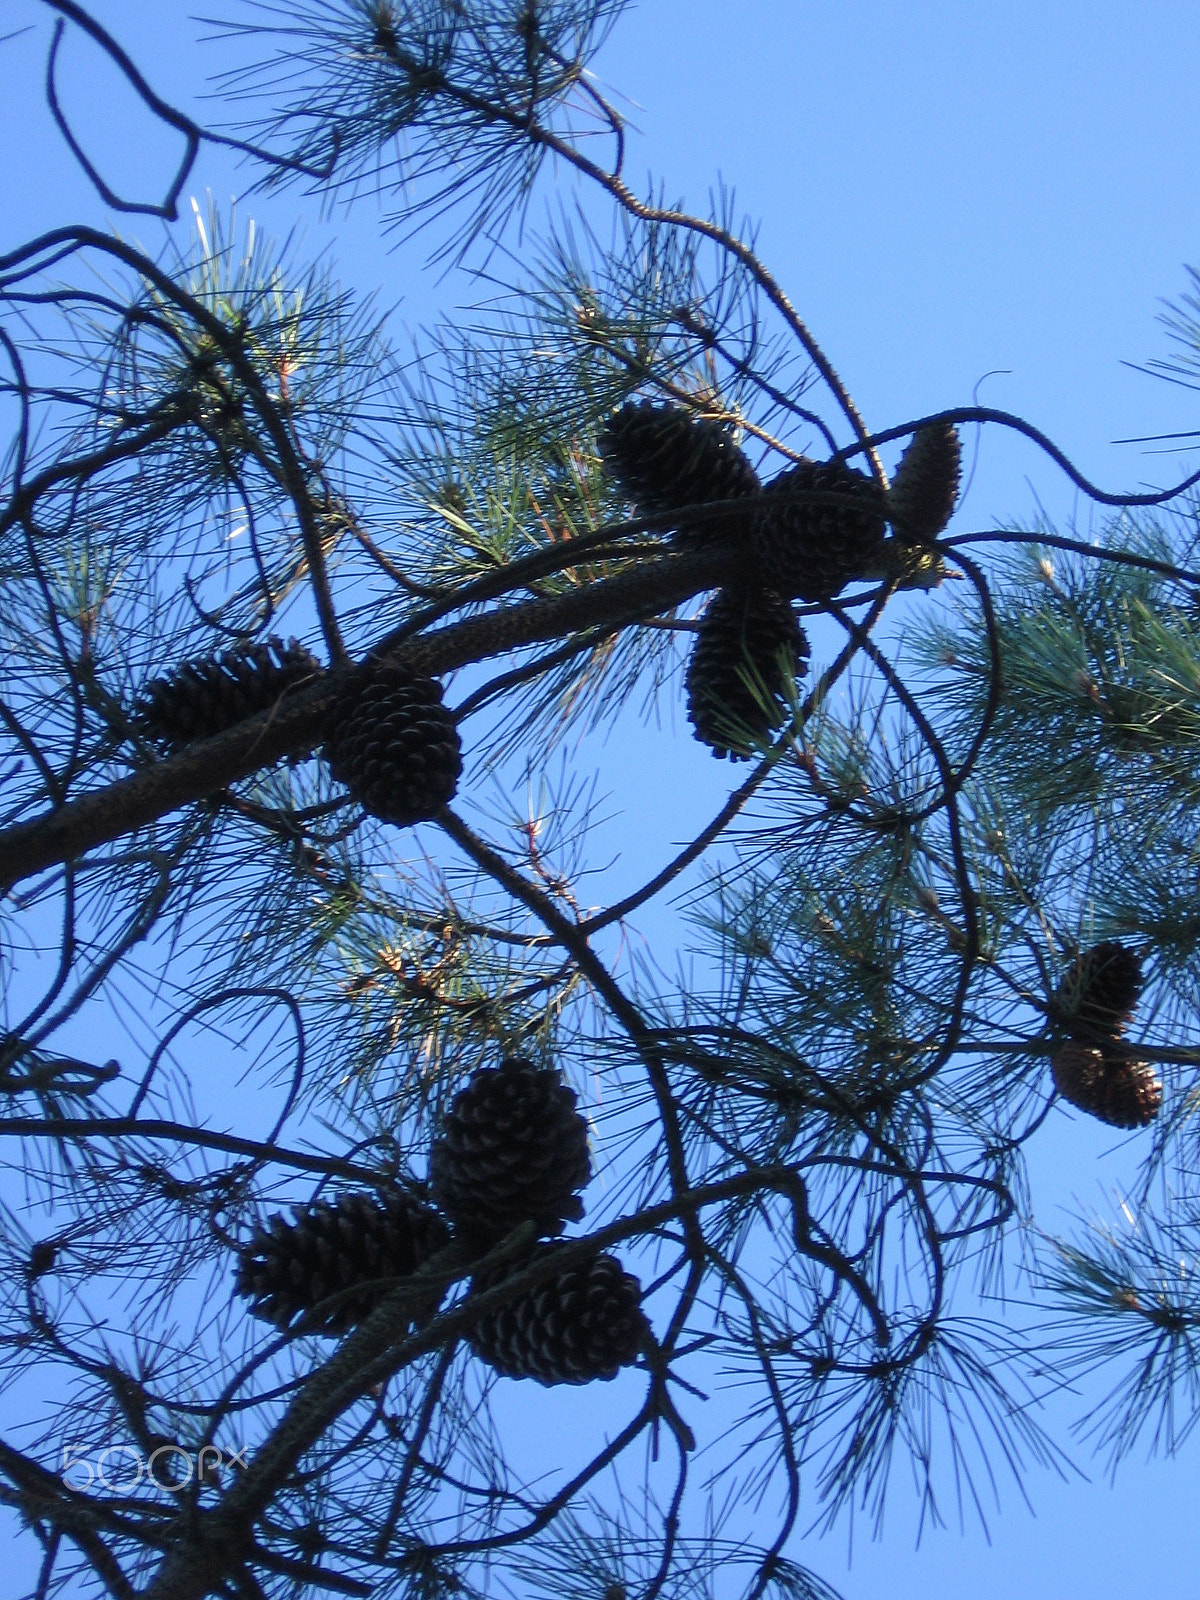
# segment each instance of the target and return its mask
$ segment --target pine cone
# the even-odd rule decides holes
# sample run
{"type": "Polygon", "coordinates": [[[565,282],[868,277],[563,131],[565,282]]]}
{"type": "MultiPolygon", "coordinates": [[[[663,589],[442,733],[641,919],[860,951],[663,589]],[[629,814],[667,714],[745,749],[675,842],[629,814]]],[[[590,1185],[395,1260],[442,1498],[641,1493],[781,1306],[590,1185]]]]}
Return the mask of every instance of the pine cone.
{"type": "Polygon", "coordinates": [[[957,430],[951,423],[930,423],[916,431],[898,466],[887,497],[888,515],[898,539],[905,543],[920,543],[937,537],[948,524],[957,501],[961,475],[961,446],[957,430]]]}
{"type": "Polygon", "coordinates": [[[510,1057],[497,1068],[482,1068],[454,1099],[431,1149],[429,1169],[430,1195],[460,1231],[482,1247],[498,1241],[521,1222],[534,1221],[544,1235],[558,1234],[566,1221],[577,1221],[584,1212],[578,1194],[591,1178],[586,1122],[576,1109],[576,1095],[551,1068],[539,1068],[524,1058],[510,1057]]]}
{"type": "Polygon", "coordinates": [[[765,486],[753,539],[762,583],[782,595],[811,602],[825,602],[835,597],[850,581],[873,575],[881,560],[886,526],[881,495],[874,481],[842,461],[818,463],[804,457],[765,486]],[[803,492],[818,494],[823,498],[803,499],[803,492]],[[798,497],[792,504],[783,503],[786,497],[798,497]],[[838,502],[823,497],[837,494],[838,502]]]}
{"type": "MultiPolygon", "coordinates": [[[[722,500],[756,495],[760,487],[758,476],[727,425],[672,404],[658,405],[644,401],[626,404],[605,422],[598,439],[600,452],[616,480],[641,511],[651,515],[668,514],[722,500]]],[[[679,544],[710,545],[732,537],[749,544],[750,524],[747,516],[732,516],[689,523],[686,519],[677,524],[673,536],[679,544]]]]}
{"type": "Polygon", "coordinates": [[[289,687],[314,679],[323,670],[316,657],[294,639],[286,643],[274,636],[264,641],[251,642],[210,657],[194,660],[146,684],[134,709],[139,730],[169,752],[200,739],[211,737],[274,705],[289,687]]]}
{"type": "Polygon", "coordinates": [[[454,795],[462,768],[461,745],[453,719],[443,704],[440,684],[397,663],[384,661],[368,663],[337,698],[330,711],[323,751],[333,777],[344,785],[368,813],[402,827],[432,818],[454,795]]]}
{"type": "MultiPolygon", "coordinates": [[[[396,1285],[390,1280],[409,1275],[449,1241],[450,1229],[436,1213],[401,1188],[344,1194],[336,1201],[294,1207],[292,1223],[277,1213],[266,1227],[259,1227],[240,1253],[236,1292],[250,1299],[252,1313],[284,1331],[341,1335],[367,1317],[396,1285]]],[[[428,1310],[434,1310],[434,1290],[428,1310]]]]}
{"type": "Polygon", "coordinates": [[[1141,962],[1136,954],[1118,942],[1105,941],[1080,954],[1057,991],[1052,1009],[1053,1016],[1072,1037],[1100,1044],[1120,1037],[1131,1018],[1143,988],[1141,962]]]}
{"type": "MultiPolygon", "coordinates": [[[[614,1256],[600,1254],[581,1264],[563,1268],[558,1274],[476,1322],[468,1337],[474,1353],[505,1376],[533,1379],[547,1386],[563,1383],[580,1384],[597,1379],[612,1380],[620,1368],[634,1362],[647,1325],[640,1308],[641,1288],[637,1279],[624,1271],[614,1256]]],[[[477,1277],[472,1287],[482,1292],[515,1271],[508,1266],[500,1274],[477,1277]]],[[[529,1261],[563,1248],[560,1242],[540,1245],[529,1261]]]]}
{"type": "Polygon", "coordinates": [[[1078,1040],[1071,1040],[1064,1044],[1051,1060],[1051,1071],[1056,1086],[1063,1097],[1082,1110],[1113,1126],[1124,1128],[1141,1128],[1153,1121],[1161,1109],[1164,1087],[1150,1063],[1107,1053],[1078,1040]]]}
{"type": "Polygon", "coordinates": [[[786,721],[785,680],[789,672],[794,680],[802,679],[809,657],[808,640],[788,601],[770,590],[719,590],[705,612],[689,662],[686,679],[688,715],[697,739],[709,746],[718,758],[749,759],[757,744],[786,721]]]}

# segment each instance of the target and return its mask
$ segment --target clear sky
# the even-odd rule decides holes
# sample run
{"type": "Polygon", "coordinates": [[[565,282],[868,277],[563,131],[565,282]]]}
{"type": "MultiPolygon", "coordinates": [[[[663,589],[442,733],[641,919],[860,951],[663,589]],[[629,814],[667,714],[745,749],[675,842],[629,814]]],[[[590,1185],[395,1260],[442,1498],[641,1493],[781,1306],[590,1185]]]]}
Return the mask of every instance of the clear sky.
{"type": "MultiPolygon", "coordinates": [[[[1169,348],[1156,318],[1162,301],[1186,290],[1185,262],[1200,265],[1200,105],[1193,79],[1200,48],[1200,8],[1173,0],[988,0],[745,0],[647,0],[620,20],[597,66],[602,79],[630,103],[630,179],[648,174],[698,209],[719,176],[760,226],[758,246],[875,428],[950,406],[978,401],[1020,413],[1052,435],[1085,472],[1106,487],[1130,489],[1180,478],[1196,458],[1114,440],[1200,427],[1196,397],[1134,369],[1169,348]]],[[[795,1552],[852,1600],[1041,1600],[1124,1600],[1133,1591],[1194,1594],[1195,1445],[1172,1462],[1127,1461],[1112,1487],[1080,1451],[1075,1457],[1092,1481],[1035,1471],[1025,1483],[1032,1514],[1009,1481],[987,1542],[976,1524],[928,1534],[914,1550],[915,1521],[902,1489],[880,1543],[857,1532],[849,1570],[846,1527],[795,1552]]],[[[1,45],[7,108],[0,116],[0,248],[66,220],[103,220],[40,109],[39,83],[48,25],[34,0],[9,0],[2,26],[36,28],[1,45]]],[[[605,780],[651,857],[712,813],[729,773],[694,749],[688,785],[671,785],[680,810],[646,815],[647,780],[671,774],[688,732],[677,715],[676,737],[628,728],[607,748],[605,780]]],[[[397,331],[470,294],[460,282],[431,280],[415,247],[391,253],[376,238],[369,200],[350,223],[304,211],[311,246],[330,245],[346,279],[399,303],[397,331]]],[[[1062,1228],[1065,1204],[1106,1205],[1127,1166],[1112,1132],[1056,1113],[1033,1155],[1036,1222],[1062,1228]]],[[[166,170],[161,136],[141,121],[101,63],[73,42],[64,64],[64,96],[79,124],[128,188],[166,170]]],[[[1087,528],[1090,512],[1031,446],[986,433],[956,531],[1032,514],[1039,503],[1087,528]]],[[[129,47],[158,89],[195,109],[212,56],[189,42],[197,31],[173,0],[110,0],[93,8],[129,47]]],[[[228,164],[204,157],[188,190],[228,196],[243,182],[228,164]]],[[[295,195],[242,205],[282,235],[301,208],[295,195]]],[[[156,224],[124,218],[120,230],[152,245],[156,224]]]]}

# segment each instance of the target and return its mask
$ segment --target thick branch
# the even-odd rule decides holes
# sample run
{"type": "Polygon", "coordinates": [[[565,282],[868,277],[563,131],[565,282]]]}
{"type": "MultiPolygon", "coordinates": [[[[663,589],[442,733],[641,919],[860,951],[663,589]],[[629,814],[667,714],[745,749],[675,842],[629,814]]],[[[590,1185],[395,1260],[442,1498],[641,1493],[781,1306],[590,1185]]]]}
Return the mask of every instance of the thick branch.
{"type": "MultiPolygon", "coordinates": [[[[178,754],[0,834],[0,883],[7,886],[85,853],[152,822],[289,755],[306,755],[322,742],[325,717],[334,695],[345,684],[349,668],[331,673],[271,711],[262,713],[215,737],[190,746],[178,754]]],[[[739,552],[715,551],[670,556],[559,596],[511,605],[437,629],[405,643],[394,655],[421,671],[437,676],[483,659],[602,624],[622,625],[653,616],[721,583],[741,563],[739,552]]]]}

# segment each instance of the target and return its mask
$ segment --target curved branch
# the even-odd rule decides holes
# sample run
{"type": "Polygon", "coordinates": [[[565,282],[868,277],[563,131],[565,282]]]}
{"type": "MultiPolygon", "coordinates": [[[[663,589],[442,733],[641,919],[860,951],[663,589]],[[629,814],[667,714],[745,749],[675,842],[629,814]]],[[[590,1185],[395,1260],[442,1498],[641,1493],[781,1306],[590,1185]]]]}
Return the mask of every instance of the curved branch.
{"type": "Polygon", "coordinates": [[[48,58],[46,86],[47,97],[54,120],[77,161],[106,204],[120,212],[158,216],[169,222],[178,218],[178,200],[192,171],[201,143],[209,143],[245,154],[279,170],[286,170],[323,182],[333,173],[340,151],[340,141],[334,132],[328,159],[316,168],[295,158],[280,156],[247,142],[206,130],[156,94],[123,48],[101,24],[73,0],[41,0],[48,8],[59,13],[48,58]],[[162,203],[122,201],[108,186],[77,143],[59,107],[55,90],[54,67],[64,26],[62,16],[73,22],[107,54],[149,110],[159,119],[185,136],[185,150],[162,203]]]}
{"type": "Polygon", "coordinates": [[[1046,434],[1020,416],[1000,409],[979,407],[961,407],[946,409],[872,435],[839,453],[844,457],[910,434],[934,423],[995,423],[1020,433],[1036,444],[1058,465],[1068,478],[1092,500],[1101,504],[1123,507],[1163,505],[1200,482],[1200,468],[1168,490],[1136,494],[1108,492],[1100,489],[1084,476],[1046,434]]]}

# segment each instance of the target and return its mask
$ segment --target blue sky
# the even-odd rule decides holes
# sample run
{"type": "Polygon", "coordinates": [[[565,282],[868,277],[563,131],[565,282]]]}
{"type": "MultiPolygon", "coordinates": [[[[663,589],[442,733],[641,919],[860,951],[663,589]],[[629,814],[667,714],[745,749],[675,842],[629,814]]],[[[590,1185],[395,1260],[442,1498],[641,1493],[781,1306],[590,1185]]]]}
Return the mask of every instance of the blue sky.
{"type": "MultiPolygon", "coordinates": [[[[1200,264],[1200,111],[1191,70],[1200,48],[1200,8],[1173,3],[1017,3],[751,0],[737,8],[711,0],[648,0],[618,22],[596,70],[626,100],[634,128],[627,168],[632,181],[647,173],[698,209],[720,176],[759,225],[758,246],[873,425],[879,429],[971,398],[1021,414],[1051,434],[1084,471],[1108,488],[1134,488],[1180,478],[1196,458],[1114,440],[1199,427],[1194,395],[1134,369],[1167,351],[1159,303],[1186,290],[1185,262],[1200,264]]],[[[988,1543],[975,1525],[930,1533],[914,1551],[914,1517],[901,1489],[880,1543],[857,1532],[849,1570],[846,1527],[796,1553],[852,1600],[904,1600],[965,1594],[984,1600],[1050,1595],[1122,1600],[1135,1587],[1187,1595],[1195,1589],[1191,1544],[1197,1460],[1194,1447],[1172,1462],[1126,1462],[1113,1486],[1079,1453],[1091,1482],[1035,1472],[1026,1485],[1034,1517],[1009,1482],[988,1543]]],[[[7,110],[0,122],[0,171],[5,172],[2,247],[59,222],[102,219],[39,108],[40,59],[49,30],[37,6],[21,0],[6,7],[4,27],[37,26],[4,46],[7,110]]],[[[309,245],[331,247],[344,277],[399,303],[398,327],[418,325],[468,291],[424,273],[419,248],[389,254],[367,201],[351,221],[304,210],[309,245]]],[[[1032,515],[1039,504],[1088,528],[1089,509],[1031,446],[988,432],[956,530],[1032,515]]],[[[684,836],[718,804],[728,770],[709,764],[670,814],[644,818],[648,778],[670,774],[674,745],[652,730],[625,729],[604,757],[614,809],[636,817],[648,852],[684,836]]],[[[1037,1222],[1060,1227],[1063,1206],[1106,1203],[1128,1166],[1112,1133],[1059,1114],[1047,1124],[1033,1159],[1037,1222]]],[[[162,173],[161,146],[97,60],[73,43],[64,64],[64,99],[127,188],[162,173]]],[[[193,106],[210,64],[181,5],[117,0],[95,6],[163,92],[193,106]]],[[[228,196],[243,182],[228,164],[205,156],[188,190],[228,196]]],[[[301,204],[287,196],[241,207],[285,234],[301,204]]],[[[153,244],[156,225],[125,218],[120,230],[153,244]]]]}

